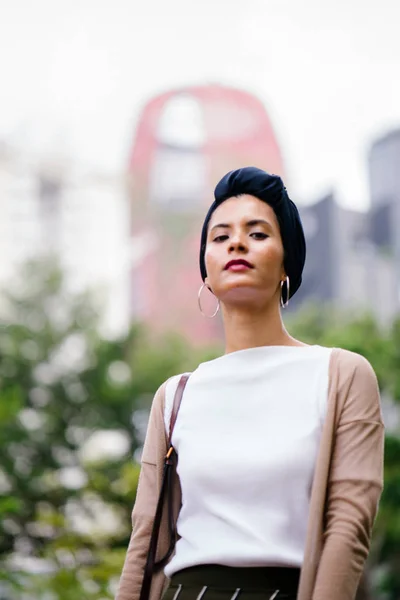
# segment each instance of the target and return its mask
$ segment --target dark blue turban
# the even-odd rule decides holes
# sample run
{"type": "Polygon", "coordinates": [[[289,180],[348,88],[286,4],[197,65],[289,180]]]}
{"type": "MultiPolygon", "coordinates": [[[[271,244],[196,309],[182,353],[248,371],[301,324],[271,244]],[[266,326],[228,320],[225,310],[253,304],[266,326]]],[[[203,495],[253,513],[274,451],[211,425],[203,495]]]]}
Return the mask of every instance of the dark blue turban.
{"type": "Polygon", "coordinates": [[[214,194],[215,200],[209,209],[204,222],[201,235],[200,258],[200,269],[203,282],[207,275],[205,263],[205,252],[209,221],[215,209],[227,199],[244,194],[252,195],[265,202],[273,208],[278,220],[284,251],[284,267],[290,282],[290,297],[292,297],[301,285],[306,253],[306,246],[304,234],[298,210],[295,204],[291,201],[281,178],[254,167],[247,167],[238,170],[232,171],[225,175],[216,186],[214,194]]]}

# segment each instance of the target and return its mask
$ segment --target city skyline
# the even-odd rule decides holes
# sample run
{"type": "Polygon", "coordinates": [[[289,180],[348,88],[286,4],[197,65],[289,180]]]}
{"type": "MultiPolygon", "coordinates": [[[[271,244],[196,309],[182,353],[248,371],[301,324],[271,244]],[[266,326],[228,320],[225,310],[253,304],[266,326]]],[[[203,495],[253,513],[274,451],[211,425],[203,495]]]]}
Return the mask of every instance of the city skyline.
{"type": "MultiPolygon", "coordinates": [[[[56,252],[72,289],[101,289],[104,303],[103,326],[111,335],[124,331],[132,320],[146,322],[159,331],[172,328],[199,342],[221,337],[220,320],[205,322],[199,313],[196,300],[200,279],[198,268],[198,239],[202,218],[202,205],[212,193],[212,177],[218,175],[202,169],[203,163],[224,171],[224,162],[261,161],[262,168],[281,168],[280,153],[267,114],[255,98],[233,89],[210,86],[176,91],[152,99],[143,114],[132,156],[128,199],[120,180],[72,170],[49,164],[46,169],[26,165],[11,155],[0,157],[0,198],[2,258],[0,265],[0,285],[17,273],[17,265],[27,257],[56,252]],[[197,147],[198,137],[175,138],[176,129],[183,115],[193,115],[193,108],[198,116],[211,124],[211,129],[203,131],[204,143],[197,147]],[[178,173],[183,164],[188,166],[187,157],[192,168],[192,176],[182,189],[178,173]],[[223,110],[224,118],[215,130],[213,124],[223,110]]],[[[371,210],[362,213],[340,207],[334,193],[320,198],[314,204],[298,204],[307,240],[308,256],[301,290],[290,306],[290,313],[308,302],[327,303],[346,310],[371,310],[381,323],[389,323],[399,307],[398,278],[400,263],[399,248],[394,227],[400,205],[400,183],[398,165],[400,130],[394,130],[388,135],[374,140],[367,167],[371,183],[371,210]]]]}

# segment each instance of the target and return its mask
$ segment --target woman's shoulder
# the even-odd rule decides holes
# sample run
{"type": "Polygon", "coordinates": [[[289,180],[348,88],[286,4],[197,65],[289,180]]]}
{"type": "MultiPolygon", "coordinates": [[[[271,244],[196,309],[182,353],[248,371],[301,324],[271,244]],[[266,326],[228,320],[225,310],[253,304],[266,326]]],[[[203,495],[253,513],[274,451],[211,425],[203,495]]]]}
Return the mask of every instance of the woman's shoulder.
{"type": "Polygon", "coordinates": [[[369,360],[364,356],[356,352],[347,349],[339,348],[333,348],[331,353],[332,359],[331,371],[334,372],[336,370],[338,374],[341,378],[351,378],[358,377],[376,380],[376,374],[369,360]]]}
{"type": "Polygon", "coordinates": [[[342,415],[348,420],[365,420],[382,421],[379,387],[377,377],[371,363],[361,354],[348,350],[336,348],[332,354],[331,373],[331,385],[338,399],[339,406],[346,407],[342,415]]]}
{"type": "Polygon", "coordinates": [[[183,376],[187,376],[191,373],[180,373],[169,378],[161,385],[156,395],[155,402],[156,398],[161,405],[161,409],[163,413],[164,421],[167,428],[171,417],[174,399],[175,395],[179,382],[183,376]]]}
{"type": "Polygon", "coordinates": [[[184,374],[184,373],[172,376],[162,382],[159,386],[154,394],[151,406],[153,411],[156,410],[164,410],[167,398],[174,394],[180,379],[184,374]]]}
{"type": "Polygon", "coordinates": [[[154,424],[159,423],[155,426],[159,428],[158,424],[164,422],[166,426],[166,429],[168,429],[172,412],[174,396],[179,382],[183,375],[189,375],[189,373],[183,373],[172,376],[163,382],[158,388],[154,395],[151,405],[149,422],[154,424]]]}

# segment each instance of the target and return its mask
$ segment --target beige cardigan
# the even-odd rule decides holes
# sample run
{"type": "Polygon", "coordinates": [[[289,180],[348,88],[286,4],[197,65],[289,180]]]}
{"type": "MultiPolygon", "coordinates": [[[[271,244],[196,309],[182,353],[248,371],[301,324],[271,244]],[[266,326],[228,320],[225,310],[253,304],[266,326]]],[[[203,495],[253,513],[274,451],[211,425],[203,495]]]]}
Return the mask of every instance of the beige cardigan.
{"type": "MultiPolygon", "coordinates": [[[[304,558],[297,600],[353,600],[369,549],[371,533],[383,484],[383,456],[384,434],[377,381],[371,366],[363,357],[345,350],[333,349],[330,361],[328,408],[322,435],[311,493],[310,510],[304,558]]],[[[142,465],[136,500],[132,515],[133,530],[124,565],[116,600],[138,600],[163,468],[163,460],[167,450],[167,443],[163,416],[165,387],[165,382],[157,392],[153,402],[142,459],[142,465]]],[[[160,600],[166,581],[164,573],[159,571],[153,578],[150,600],[160,600]]],[[[158,551],[161,557],[168,547],[168,528],[165,517],[161,526],[158,551]]],[[[176,519],[180,508],[180,485],[177,477],[174,493],[174,509],[176,519]]]]}

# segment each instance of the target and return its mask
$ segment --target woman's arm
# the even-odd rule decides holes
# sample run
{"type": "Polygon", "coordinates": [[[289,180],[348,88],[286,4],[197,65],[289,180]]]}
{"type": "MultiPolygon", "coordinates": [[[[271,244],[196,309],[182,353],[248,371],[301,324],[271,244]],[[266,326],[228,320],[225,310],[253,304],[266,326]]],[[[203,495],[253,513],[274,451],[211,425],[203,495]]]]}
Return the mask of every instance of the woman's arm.
{"type": "Polygon", "coordinates": [[[333,452],[328,484],[325,514],[323,547],[312,600],[354,600],[357,588],[369,550],[372,529],[383,485],[383,461],[384,429],[381,414],[379,392],[375,374],[369,363],[359,355],[343,351],[342,360],[346,362],[343,370],[349,372],[349,377],[338,386],[338,406],[340,410],[333,442],[333,452]]]}
{"type": "MultiPolygon", "coordinates": [[[[164,405],[165,383],[157,392],[154,398],[150,414],[148,427],[142,457],[142,463],[135,503],[132,513],[132,520],[133,528],[128,548],[117,594],[115,600],[139,600],[144,570],[161,483],[163,459],[166,453],[167,442],[166,438],[163,413],[164,405]]],[[[153,578],[151,592],[152,597],[157,598],[161,597],[165,579],[163,572],[158,572],[153,578]]],[[[160,532],[160,544],[162,544],[162,532],[160,532]]]]}

